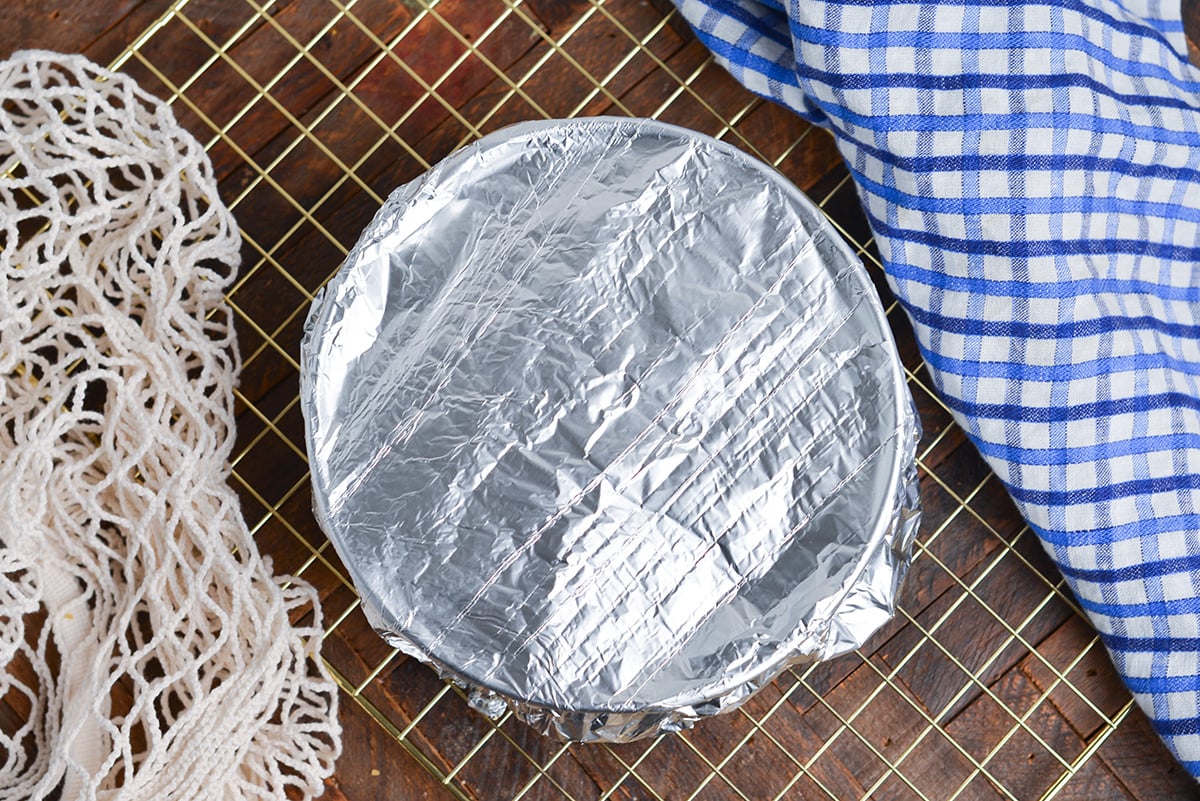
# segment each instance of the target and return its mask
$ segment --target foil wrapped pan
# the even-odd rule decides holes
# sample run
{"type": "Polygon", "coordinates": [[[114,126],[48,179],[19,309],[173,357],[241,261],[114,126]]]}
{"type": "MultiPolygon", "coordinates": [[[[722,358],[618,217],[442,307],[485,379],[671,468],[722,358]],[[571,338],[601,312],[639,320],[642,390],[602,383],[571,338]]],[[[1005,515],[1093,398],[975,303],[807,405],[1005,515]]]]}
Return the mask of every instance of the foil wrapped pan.
{"type": "Polygon", "coordinates": [[[372,626],[390,643],[468,688],[473,705],[493,715],[509,706],[527,722],[570,739],[624,741],[680,727],[738,706],[788,666],[853,650],[890,617],[917,525],[916,417],[881,304],[861,264],[814,206],[781,175],[731,146],[691,131],[648,120],[595,118],[518,124],[467,146],[391,196],[312,307],[302,348],[302,398],[317,517],[352,576],[372,626]]]}

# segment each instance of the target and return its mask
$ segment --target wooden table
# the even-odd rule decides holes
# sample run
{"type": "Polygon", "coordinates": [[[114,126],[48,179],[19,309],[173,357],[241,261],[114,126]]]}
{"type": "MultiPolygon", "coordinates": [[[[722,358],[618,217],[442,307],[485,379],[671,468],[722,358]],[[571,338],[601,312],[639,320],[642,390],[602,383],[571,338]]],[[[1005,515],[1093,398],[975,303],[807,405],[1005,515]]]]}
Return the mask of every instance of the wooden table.
{"type": "MultiPolygon", "coordinates": [[[[264,8],[239,0],[197,0],[171,8],[160,0],[116,0],[108,5],[15,0],[0,31],[0,57],[24,46],[83,52],[99,63],[117,63],[148,90],[172,101],[178,117],[208,148],[226,200],[244,232],[242,280],[231,293],[244,359],[235,479],[258,543],[282,571],[301,572],[320,589],[329,627],[325,657],[344,687],[345,751],[326,797],[333,799],[595,799],[948,798],[1179,799],[1198,797],[1197,787],[1174,762],[1131,701],[1058,575],[994,478],[934,396],[905,320],[889,296],[852,188],[830,139],[783,110],[749,95],[718,67],[663,1],[528,0],[521,5],[464,0],[362,0],[347,7],[331,0],[281,0],[264,8]],[[562,747],[509,718],[495,725],[467,709],[461,696],[423,667],[390,651],[367,627],[339,561],[312,520],[297,394],[297,349],[303,317],[314,290],[331,274],[386,194],[469,140],[519,119],[602,113],[654,116],[722,137],[772,163],[816,199],[865,257],[888,307],[925,427],[921,456],[924,525],[899,616],[858,653],[787,675],[737,713],[704,723],[689,734],[619,747],[562,747]]],[[[1200,1],[1185,2],[1189,30],[1200,28],[1200,1]]]]}

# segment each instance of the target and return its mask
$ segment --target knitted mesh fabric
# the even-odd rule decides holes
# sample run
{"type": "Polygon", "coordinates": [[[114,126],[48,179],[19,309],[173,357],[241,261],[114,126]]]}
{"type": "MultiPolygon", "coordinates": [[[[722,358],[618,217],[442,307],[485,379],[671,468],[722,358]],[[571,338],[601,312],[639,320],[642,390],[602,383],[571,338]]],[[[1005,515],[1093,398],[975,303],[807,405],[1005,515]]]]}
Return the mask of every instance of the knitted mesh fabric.
{"type": "Polygon", "coordinates": [[[222,299],[239,260],[239,238],[231,213],[220,204],[210,165],[200,145],[177,124],[168,106],[139,90],[131,80],[77,57],[25,51],[0,64],[0,515],[0,691],[25,721],[0,724],[0,799],[250,799],[318,796],[340,750],[336,689],[317,657],[321,636],[318,596],[303,580],[276,576],[257,551],[228,482],[234,435],[233,390],[239,364],[229,310],[222,299]]]}

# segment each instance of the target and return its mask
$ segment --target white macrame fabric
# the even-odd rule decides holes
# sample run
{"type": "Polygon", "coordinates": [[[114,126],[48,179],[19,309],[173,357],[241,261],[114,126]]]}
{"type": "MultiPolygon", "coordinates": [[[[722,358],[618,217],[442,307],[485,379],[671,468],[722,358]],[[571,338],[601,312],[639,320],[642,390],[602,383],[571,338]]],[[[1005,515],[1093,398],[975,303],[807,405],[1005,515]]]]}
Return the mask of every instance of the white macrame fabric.
{"type": "Polygon", "coordinates": [[[229,309],[222,300],[239,260],[239,238],[231,213],[220,204],[210,165],[200,145],[177,124],[168,106],[140,90],[133,81],[74,56],[22,51],[0,65],[0,592],[0,799],[276,799],[320,796],[340,749],[336,688],[319,661],[321,615],[314,589],[296,578],[276,577],[255,547],[228,482],[234,435],[233,389],[239,366],[229,309]]]}

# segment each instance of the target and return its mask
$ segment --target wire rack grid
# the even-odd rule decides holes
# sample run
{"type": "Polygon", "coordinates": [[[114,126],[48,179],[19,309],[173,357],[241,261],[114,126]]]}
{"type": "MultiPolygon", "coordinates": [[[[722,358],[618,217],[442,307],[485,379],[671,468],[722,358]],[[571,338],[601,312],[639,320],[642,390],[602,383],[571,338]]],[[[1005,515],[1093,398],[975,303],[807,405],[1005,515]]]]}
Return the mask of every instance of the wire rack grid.
{"type": "Polygon", "coordinates": [[[666,5],[628,0],[504,0],[500,2],[344,0],[179,0],[136,37],[113,64],[171,103],[179,119],[206,143],[226,201],[239,219],[245,243],[241,276],[227,296],[238,322],[244,364],[234,477],[256,540],[280,569],[304,576],[321,591],[328,629],[323,659],[348,697],[458,799],[683,799],[1046,799],[1080,786],[1122,788],[1103,754],[1137,712],[1056,571],[933,392],[902,312],[891,297],[849,179],[827,134],[736,86],[666,5]],[[462,692],[388,647],[369,630],[338,557],[313,522],[298,400],[298,344],[307,308],[389,191],[464,144],[516,120],[599,113],[652,117],[688,126],[728,141],[771,164],[809,193],[865,261],[885,301],[926,431],[919,451],[925,518],[897,617],[861,650],[828,663],[796,667],[740,709],[687,732],[622,746],[570,746],[542,737],[508,715],[492,721],[468,709],[462,692]]]}

